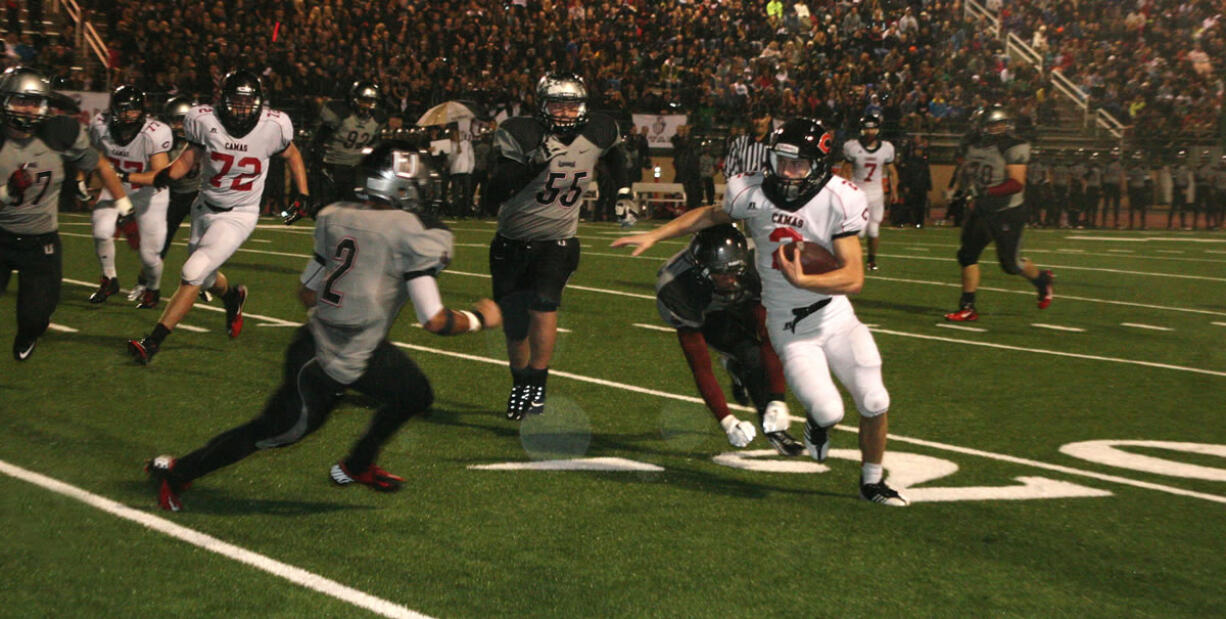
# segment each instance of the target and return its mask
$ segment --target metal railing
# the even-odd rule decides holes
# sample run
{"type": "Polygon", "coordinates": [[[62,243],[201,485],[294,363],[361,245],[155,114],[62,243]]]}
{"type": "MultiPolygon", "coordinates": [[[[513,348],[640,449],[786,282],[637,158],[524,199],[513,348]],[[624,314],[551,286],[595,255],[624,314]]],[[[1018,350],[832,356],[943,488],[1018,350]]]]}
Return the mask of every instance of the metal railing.
{"type": "Polygon", "coordinates": [[[78,51],[91,52],[104,67],[109,67],[109,50],[93,25],[88,19],[88,12],[83,10],[76,0],[57,0],[57,5],[63,9],[65,13],[75,24],[76,44],[78,51]]]}
{"type": "Polygon", "coordinates": [[[964,5],[964,14],[986,21],[990,27],[994,35],[1000,36],[1000,19],[990,12],[981,4],[975,0],[965,0],[964,5]]]}

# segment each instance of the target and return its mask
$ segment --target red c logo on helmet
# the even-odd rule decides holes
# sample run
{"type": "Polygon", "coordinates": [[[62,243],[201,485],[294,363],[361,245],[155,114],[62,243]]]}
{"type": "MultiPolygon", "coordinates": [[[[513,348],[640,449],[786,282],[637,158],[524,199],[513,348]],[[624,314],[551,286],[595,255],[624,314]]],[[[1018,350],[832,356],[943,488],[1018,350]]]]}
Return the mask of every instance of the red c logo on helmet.
{"type": "Polygon", "coordinates": [[[826,132],[819,138],[817,146],[823,154],[829,154],[831,150],[831,146],[834,138],[832,133],[826,132]]]}

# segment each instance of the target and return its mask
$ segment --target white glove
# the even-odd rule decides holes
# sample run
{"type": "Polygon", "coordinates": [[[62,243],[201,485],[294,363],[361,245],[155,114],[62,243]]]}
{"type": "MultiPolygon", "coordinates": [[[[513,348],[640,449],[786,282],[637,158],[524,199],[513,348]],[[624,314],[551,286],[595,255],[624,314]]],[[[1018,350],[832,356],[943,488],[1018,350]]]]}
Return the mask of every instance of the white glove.
{"type": "Polygon", "coordinates": [[[756,431],[754,427],[750,422],[741,420],[730,414],[719,421],[725,431],[730,444],[735,447],[740,448],[746,447],[756,437],[756,431]]]}
{"type": "Polygon", "coordinates": [[[126,196],[113,200],[113,205],[117,210],[120,217],[124,217],[131,214],[133,209],[130,199],[126,196]]]}
{"type": "Polygon", "coordinates": [[[790,423],[790,413],[787,404],[781,401],[772,401],[768,403],[762,416],[762,422],[763,432],[768,434],[788,430],[790,423]]]}

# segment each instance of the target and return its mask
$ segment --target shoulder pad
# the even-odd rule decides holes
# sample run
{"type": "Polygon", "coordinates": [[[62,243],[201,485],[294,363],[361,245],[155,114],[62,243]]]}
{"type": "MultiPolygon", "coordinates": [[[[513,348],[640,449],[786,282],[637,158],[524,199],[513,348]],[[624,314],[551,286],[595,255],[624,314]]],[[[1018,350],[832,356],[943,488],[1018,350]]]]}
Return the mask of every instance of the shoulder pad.
{"type": "Polygon", "coordinates": [[[619,135],[618,125],[612,117],[601,112],[593,112],[580,133],[599,148],[606,149],[615,144],[619,135]]]}
{"type": "Polygon", "coordinates": [[[515,141],[519,143],[523,151],[527,152],[537,147],[544,137],[545,129],[541,122],[532,117],[523,116],[507,119],[499,128],[507,132],[515,141]]]}
{"type": "Polygon", "coordinates": [[[338,120],[346,117],[350,114],[348,107],[344,101],[333,100],[324,104],[324,109],[336,116],[338,120]]]}
{"type": "Polygon", "coordinates": [[[54,150],[63,151],[72,147],[76,141],[80,131],[80,124],[74,117],[62,116],[53,116],[41,124],[38,130],[38,136],[54,150]]]}

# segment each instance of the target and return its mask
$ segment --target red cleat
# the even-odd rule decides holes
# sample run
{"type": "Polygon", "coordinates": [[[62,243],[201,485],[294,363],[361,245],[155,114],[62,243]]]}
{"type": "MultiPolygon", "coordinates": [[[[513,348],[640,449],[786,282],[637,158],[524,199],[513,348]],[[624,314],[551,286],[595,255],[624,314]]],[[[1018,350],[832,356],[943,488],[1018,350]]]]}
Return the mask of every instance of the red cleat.
{"type": "Polygon", "coordinates": [[[384,492],[394,492],[400,489],[404,478],[388,472],[373,464],[364,472],[356,475],[351,473],[345,466],[343,462],[339,462],[330,468],[330,477],[335,484],[342,486],[356,483],[368,486],[377,491],[384,492]]]}
{"type": "Polygon", "coordinates": [[[223,296],[226,314],[226,326],[229,337],[234,338],[238,337],[242,330],[243,326],[243,316],[242,312],[247,296],[248,291],[245,285],[240,285],[235,288],[232,294],[229,293],[223,296]]]}
{"type": "Polygon", "coordinates": [[[171,480],[171,473],[176,461],[171,455],[160,455],[146,462],[145,470],[158,492],[158,504],[161,509],[168,511],[181,511],[182,503],[178,495],[191,486],[190,482],[186,484],[179,484],[171,480]]]}
{"type": "Polygon", "coordinates": [[[944,318],[948,321],[955,322],[972,322],[978,320],[978,314],[973,306],[966,306],[955,312],[945,314],[944,318]]]}
{"type": "Polygon", "coordinates": [[[1045,309],[1051,305],[1054,297],[1053,290],[1054,274],[1049,270],[1044,270],[1040,272],[1038,288],[1039,289],[1037,306],[1040,310],[1045,309]]]}

